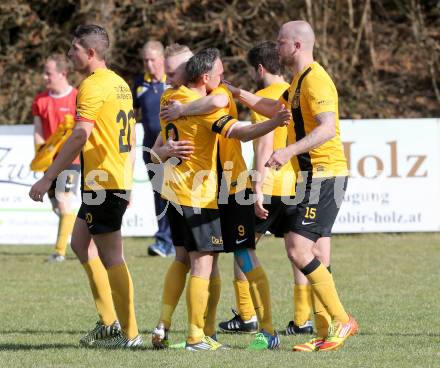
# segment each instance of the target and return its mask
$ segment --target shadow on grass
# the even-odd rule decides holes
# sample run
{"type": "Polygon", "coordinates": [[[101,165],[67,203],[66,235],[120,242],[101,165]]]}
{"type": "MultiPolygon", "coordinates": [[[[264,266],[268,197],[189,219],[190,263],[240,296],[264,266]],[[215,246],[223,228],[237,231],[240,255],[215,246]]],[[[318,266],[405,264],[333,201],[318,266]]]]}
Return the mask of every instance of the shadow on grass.
{"type": "MultiPolygon", "coordinates": [[[[173,329],[170,331],[174,334],[175,333],[185,333],[186,335],[187,331],[188,330],[179,329],[173,329]]],[[[149,329],[142,329],[144,330],[139,330],[140,333],[145,335],[146,334],[152,334],[153,330],[149,329]]]]}
{"type": "Polygon", "coordinates": [[[77,344],[40,344],[36,345],[24,344],[9,343],[11,344],[0,344],[0,351],[22,351],[41,350],[64,349],[69,348],[69,349],[73,348],[77,349],[81,347],[77,344]]]}
{"type": "Polygon", "coordinates": [[[86,333],[86,331],[84,330],[40,330],[27,329],[23,330],[0,330],[0,334],[61,334],[74,335],[78,335],[86,333]]]}
{"type": "Polygon", "coordinates": [[[6,252],[2,251],[1,253],[0,251],[0,256],[4,256],[19,257],[39,256],[43,257],[49,255],[46,253],[28,252],[22,252],[24,253],[18,252],[6,252]]]}
{"type": "Polygon", "coordinates": [[[391,332],[385,333],[381,332],[377,333],[367,332],[362,332],[357,336],[376,336],[381,335],[379,336],[404,337],[440,337],[440,333],[422,332],[415,333],[403,332],[391,332]]]}

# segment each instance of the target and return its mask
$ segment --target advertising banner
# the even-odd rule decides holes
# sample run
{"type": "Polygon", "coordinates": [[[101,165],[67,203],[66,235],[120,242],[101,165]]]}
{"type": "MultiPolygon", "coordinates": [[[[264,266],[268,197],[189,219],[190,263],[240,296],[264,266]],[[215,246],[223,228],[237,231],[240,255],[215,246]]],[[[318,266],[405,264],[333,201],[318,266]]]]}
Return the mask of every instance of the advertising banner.
{"type": "MultiPolygon", "coordinates": [[[[35,173],[31,171],[29,165],[34,156],[33,131],[33,126],[27,125],[19,126],[0,126],[0,244],[50,244],[55,243],[58,223],[57,217],[52,210],[50,201],[46,195],[42,203],[32,201],[28,195],[31,186],[41,177],[43,173],[35,173]]],[[[152,236],[157,230],[157,222],[155,214],[153,193],[142,157],[142,147],[138,146],[137,151],[134,178],[134,184],[130,206],[127,210],[123,220],[122,232],[124,236],[152,236]]],[[[79,191],[73,198],[73,208],[78,209],[80,205],[79,191]]],[[[138,123],[137,130],[138,142],[142,142],[143,133],[142,128],[138,123]]]]}
{"type": "MultiPolygon", "coordinates": [[[[385,120],[341,120],[341,134],[351,174],[346,195],[333,230],[338,233],[436,231],[440,231],[440,218],[435,212],[440,203],[440,119],[389,119],[385,120]]],[[[28,196],[29,188],[43,174],[31,172],[29,165],[34,156],[33,127],[29,125],[0,127],[0,244],[51,244],[55,242],[58,220],[46,195],[43,203],[33,202],[28,196]]],[[[122,232],[124,236],[152,236],[157,229],[152,188],[142,158],[142,128],[139,123],[136,127],[138,146],[131,204],[124,217],[122,232]]],[[[243,144],[243,154],[250,165],[253,157],[252,143],[243,144]]],[[[74,208],[79,208],[80,200],[77,192],[73,202],[74,208]]]]}

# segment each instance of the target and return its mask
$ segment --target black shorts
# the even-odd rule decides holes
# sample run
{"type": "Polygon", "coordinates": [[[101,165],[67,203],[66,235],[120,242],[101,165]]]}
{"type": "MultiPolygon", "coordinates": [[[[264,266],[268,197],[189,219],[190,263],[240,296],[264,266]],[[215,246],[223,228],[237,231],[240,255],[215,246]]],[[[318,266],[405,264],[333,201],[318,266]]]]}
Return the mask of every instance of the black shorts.
{"type": "Polygon", "coordinates": [[[264,195],[263,207],[268,210],[269,213],[267,219],[262,219],[255,216],[256,226],[256,232],[260,234],[264,234],[268,231],[276,237],[283,238],[285,234],[291,230],[291,224],[296,222],[297,211],[297,207],[295,203],[295,197],[270,196],[264,195]]]}
{"type": "Polygon", "coordinates": [[[239,249],[255,249],[255,216],[254,205],[249,198],[252,193],[251,189],[245,189],[247,190],[231,195],[229,195],[227,204],[218,204],[220,214],[222,235],[224,246],[224,252],[233,252],[239,249]],[[240,198],[252,203],[236,203],[240,202],[240,198]]]}
{"type": "Polygon", "coordinates": [[[304,184],[299,183],[297,186],[297,198],[303,198],[297,205],[297,213],[296,220],[290,230],[296,233],[316,242],[321,237],[326,237],[331,236],[331,231],[341,205],[347,187],[348,177],[342,177],[320,178],[313,178],[313,180],[309,180],[304,184]]]}
{"type": "Polygon", "coordinates": [[[129,199],[130,191],[118,190],[107,191],[87,192],[82,192],[82,203],[78,213],[78,217],[86,221],[90,233],[94,235],[117,231],[121,229],[122,219],[127,207],[129,199]]]}
{"type": "Polygon", "coordinates": [[[49,198],[55,198],[55,191],[67,193],[70,192],[76,192],[78,185],[80,173],[80,164],[71,164],[68,168],[62,171],[54,181],[52,181],[51,185],[48,191],[49,198]],[[58,182],[58,187],[56,186],[58,182]]]}
{"type": "Polygon", "coordinates": [[[168,202],[167,215],[169,221],[173,243],[176,247],[183,245],[188,252],[194,251],[201,252],[222,252],[224,248],[221,232],[219,209],[201,208],[195,208],[176,204],[172,202],[168,202]]]}

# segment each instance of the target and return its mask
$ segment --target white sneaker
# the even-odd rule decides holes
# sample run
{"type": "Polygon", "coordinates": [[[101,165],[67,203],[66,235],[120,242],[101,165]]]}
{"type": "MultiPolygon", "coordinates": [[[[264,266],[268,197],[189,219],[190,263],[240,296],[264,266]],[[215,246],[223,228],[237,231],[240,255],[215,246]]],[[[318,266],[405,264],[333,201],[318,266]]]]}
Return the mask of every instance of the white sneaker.
{"type": "Polygon", "coordinates": [[[53,253],[55,254],[50,255],[47,260],[49,263],[53,263],[57,262],[60,263],[65,261],[65,256],[61,255],[57,253],[53,253]]]}

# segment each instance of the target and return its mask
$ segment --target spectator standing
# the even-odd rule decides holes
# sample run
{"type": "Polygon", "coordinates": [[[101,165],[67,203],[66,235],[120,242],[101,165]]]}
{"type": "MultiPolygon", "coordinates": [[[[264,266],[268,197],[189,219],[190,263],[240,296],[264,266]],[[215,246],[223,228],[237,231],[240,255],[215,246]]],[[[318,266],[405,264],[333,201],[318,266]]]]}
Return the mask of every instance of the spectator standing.
{"type": "MultiPolygon", "coordinates": [[[[160,131],[160,120],[159,116],[160,108],[160,100],[163,93],[169,86],[166,82],[166,78],[164,64],[164,48],[161,42],[157,41],[147,41],[142,49],[142,55],[144,67],[144,74],[140,75],[135,78],[133,89],[133,97],[135,109],[140,110],[142,126],[144,130],[143,147],[143,159],[146,165],[151,164],[151,159],[149,151],[153,146],[160,131]]],[[[163,257],[174,256],[175,250],[172,242],[169,223],[165,211],[168,202],[162,198],[160,193],[154,191],[155,210],[158,221],[158,230],[155,235],[155,242],[148,247],[148,255],[158,255],[163,257]]],[[[148,175],[151,181],[155,173],[151,170],[149,170],[147,165],[148,175]]]]}

